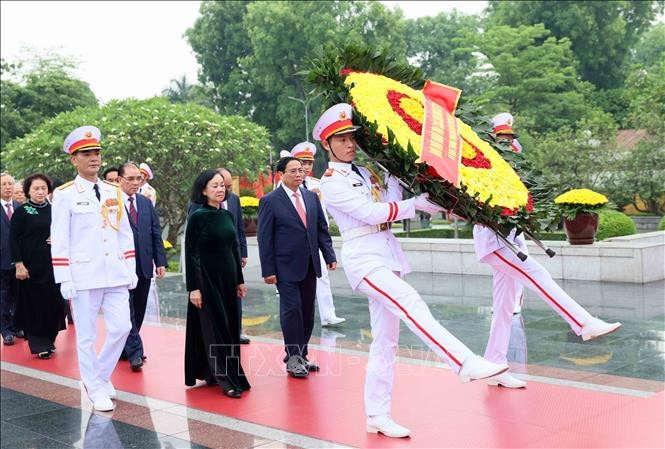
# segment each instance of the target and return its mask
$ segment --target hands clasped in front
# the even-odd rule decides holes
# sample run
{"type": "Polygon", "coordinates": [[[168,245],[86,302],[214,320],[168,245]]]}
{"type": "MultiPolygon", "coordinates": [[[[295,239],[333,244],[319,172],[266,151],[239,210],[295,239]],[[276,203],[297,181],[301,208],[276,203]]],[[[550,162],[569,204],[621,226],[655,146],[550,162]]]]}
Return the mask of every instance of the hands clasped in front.
{"type": "MultiPolygon", "coordinates": [[[[203,304],[201,292],[199,289],[189,292],[189,299],[192,304],[197,308],[201,309],[203,304]]],[[[236,293],[239,298],[244,298],[246,295],[248,290],[246,284],[238,284],[236,293]]]]}

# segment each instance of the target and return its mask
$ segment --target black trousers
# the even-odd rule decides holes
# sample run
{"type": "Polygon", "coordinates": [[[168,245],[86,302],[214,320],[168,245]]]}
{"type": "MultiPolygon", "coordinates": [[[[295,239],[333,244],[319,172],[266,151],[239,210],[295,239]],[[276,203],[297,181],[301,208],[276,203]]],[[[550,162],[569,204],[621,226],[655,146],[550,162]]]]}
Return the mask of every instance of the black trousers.
{"type": "Polygon", "coordinates": [[[16,330],[14,327],[14,318],[16,302],[17,286],[17,282],[15,276],[15,269],[12,268],[8,270],[0,270],[0,324],[2,336],[15,335],[16,330]]]}
{"type": "Polygon", "coordinates": [[[316,276],[311,258],[307,274],[302,281],[281,281],[278,276],[277,288],[280,295],[280,323],[284,339],[286,355],[284,359],[285,363],[290,356],[299,355],[307,358],[308,351],[307,346],[311,336],[314,324],[316,285],[316,276]]]}
{"type": "Polygon", "coordinates": [[[135,289],[129,291],[129,295],[130,312],[132,327],[128,336],[123,352],[130,361],[143,357],[143,344],[139,333],[144,319],[147,306],[147,301],[151,283],[151,279],[145,279],[142,275],[138,275],[138,281],[135,289]]]}

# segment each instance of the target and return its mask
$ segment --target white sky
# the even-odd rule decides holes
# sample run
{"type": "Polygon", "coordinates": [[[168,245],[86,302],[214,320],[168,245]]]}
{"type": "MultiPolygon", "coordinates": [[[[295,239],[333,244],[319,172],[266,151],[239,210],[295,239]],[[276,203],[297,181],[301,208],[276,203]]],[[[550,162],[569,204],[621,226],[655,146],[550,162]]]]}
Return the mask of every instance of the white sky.
{"type": "MultiPolygon", "coordinates": [[[[14,1],[2,0],[0,4],[0,52],[5,61],[11,62],[25,54],[25,48],[33,48],[40,56],[52,50],[62,55],[73,57],[81,63],[76,75],[88,83],[95,94],[102,102],[129,97],[146,98],[160,94],[172,79],[186,75],[189,81],[196,82],[198,65],[191,49],[183,36],[185,31],[192,26],[198,16],[200,1],[14,1]]],[[[383,1],[388,7],[400,6],[406,17],[411,18],[456,9],[465,13],[479,13],[485,6],[487,1],[383,1]]]]}

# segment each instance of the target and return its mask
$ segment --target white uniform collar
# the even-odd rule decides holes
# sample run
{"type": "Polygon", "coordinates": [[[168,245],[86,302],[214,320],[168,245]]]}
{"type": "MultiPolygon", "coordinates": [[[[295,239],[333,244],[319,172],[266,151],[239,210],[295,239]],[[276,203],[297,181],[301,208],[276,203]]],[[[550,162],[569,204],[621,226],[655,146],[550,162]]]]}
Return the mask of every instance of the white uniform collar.
{"type": "Polygon", "coordinates": [[[94,185],[99,184],[101,189],[101,182],[99,178],[98,178],[96,183],[89,181],[85,179],[79,175],[77,175],[76,179],[75,177],[75,182],[80,193],[81,192],[87,190],[93,191],[94,185]]]}

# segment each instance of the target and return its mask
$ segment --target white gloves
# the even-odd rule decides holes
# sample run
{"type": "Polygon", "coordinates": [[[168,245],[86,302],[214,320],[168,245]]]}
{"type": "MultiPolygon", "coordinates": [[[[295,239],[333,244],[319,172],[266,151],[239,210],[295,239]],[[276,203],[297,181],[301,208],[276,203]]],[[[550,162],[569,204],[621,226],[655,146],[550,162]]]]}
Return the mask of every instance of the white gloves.
{"type": "Polygon", "coordinates": [[[133,272],[131,273],[130,274],[130,284],[128,284],[128,290],[132,290],[136,288],[138,281],[138,275],[137,277],[136,273],[133,272]]]}
{"type": "Polygon", "coordinates": [[[67,281],[60,284],[60,291],[63,298],[67,300],[68,299],[72,299],[76,297],[77,296],[76,289],[74,283],[70,281],[67,281]]]}
{"type": "Polygon", "coordinates": [[[427,193],[422,193],[415,198],[414,203],[415,209],[432,215],[445,211],[445,209],[433,203],[428,200],[429,194],[427,193]]]}

